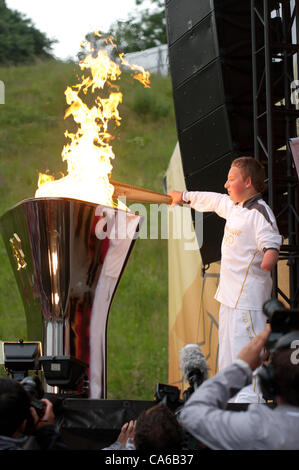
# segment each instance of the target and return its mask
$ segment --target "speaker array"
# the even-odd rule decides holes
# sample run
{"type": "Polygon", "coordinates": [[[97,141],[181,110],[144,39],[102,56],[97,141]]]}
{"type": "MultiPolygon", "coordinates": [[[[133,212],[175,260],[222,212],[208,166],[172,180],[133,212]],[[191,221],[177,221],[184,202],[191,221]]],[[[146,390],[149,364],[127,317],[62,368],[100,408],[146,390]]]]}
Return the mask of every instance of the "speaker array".
{"type": "MultiPolygon", "coordinates": [[[[187,189],[191,191],[199,190],[221,192],[225,192],[224,185],[232,160],[242,155],[253,155],[254,145],[252,86],[251,19],[249,1],[215,0],[168,0],[166,4],[167,33],[169,50],[169,60],[173,91],[177,130],[186,185],[187,189]]],[[[201,252],[204,265],[221,259],[220,250],[223,233],[224,221],[214,214],[205,213],[203,227],[203,244],[201,252]]],[[[274,80],[281,72],[281,64],[277,63],[273,67],[274,80]]],[[[278,125],[274,132],[276,140],[285,138],[278,125]]],[[[277,99],[284,91],[277,89],[277,99]]],[[[256,34],[263,35],[262,30],[256,34]]]]}

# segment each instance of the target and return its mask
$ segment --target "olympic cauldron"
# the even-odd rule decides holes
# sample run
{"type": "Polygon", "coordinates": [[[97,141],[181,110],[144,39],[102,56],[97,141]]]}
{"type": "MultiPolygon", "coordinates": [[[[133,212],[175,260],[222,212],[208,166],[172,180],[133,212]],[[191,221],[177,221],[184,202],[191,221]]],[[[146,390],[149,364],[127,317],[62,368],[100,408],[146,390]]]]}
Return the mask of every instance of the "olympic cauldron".
{"type": "Polygon", "coordinates": [[[136,239],[143,218],[127,211],[74,199],[52,197],[28,199],[17,204],[2,215],[0,219],[0,229],[25,309],[28,340],[41,341],[43,357],[53,358],[63,356],[71,357],[86,364],[89,380],[88,397],[93,398],[106,398],[107,391],[106,376],[106,341],[108,316],[112,300],[136,239]]]}

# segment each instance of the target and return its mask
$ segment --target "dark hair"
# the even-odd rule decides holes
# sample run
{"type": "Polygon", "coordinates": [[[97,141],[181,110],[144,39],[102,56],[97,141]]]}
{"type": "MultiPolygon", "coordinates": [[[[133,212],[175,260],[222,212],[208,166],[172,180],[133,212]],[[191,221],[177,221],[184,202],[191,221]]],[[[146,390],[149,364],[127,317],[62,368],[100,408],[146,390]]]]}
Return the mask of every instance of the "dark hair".
{"type": "Polygon", "coordinates": [[[263,192],[264,188],[265,172],[263,165],[257,160],[252,157],[240,157],[232,161],[231,165],[239,168],[242,174],[244,181],[248,177],[250,177],[255,190],[259,192],[263,192]]]}
{"type": "Polygon", "coordinates": [[[136,423],[134,441],[137,450],[163,450],[180,449],[182,445],[182,430],[173,412],[163,404],[158,404],[149,409],[142,412],[139,416],[136,423]]]}
{"type": "Polygon", "coordinates": [[[30,397],[21,384],[11,378],[0,377],[0,435],[11,436],[15,433],[24,420],[30,418],[30,397]]]}
{"type": "Polygon", "coordinates": [[[294,353],[294,349],[288,348],[280,349],[274,352],[272,359],[272,364],[274,369],[275,381],[277,388],[277,393],[283,400],[289,404],[299,407],[299,364],[295,364],[292,360],[292,354],[294,353]]]}

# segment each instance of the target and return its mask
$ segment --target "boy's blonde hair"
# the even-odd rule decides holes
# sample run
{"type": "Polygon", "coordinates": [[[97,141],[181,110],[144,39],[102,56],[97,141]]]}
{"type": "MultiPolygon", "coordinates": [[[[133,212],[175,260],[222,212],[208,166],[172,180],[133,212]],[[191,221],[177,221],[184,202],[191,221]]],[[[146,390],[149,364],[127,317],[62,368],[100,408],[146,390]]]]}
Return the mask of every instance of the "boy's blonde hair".
{"type": "Polygon", "coordinates": [[[258,161],[252,157],[240,157],[232,161],[231,167],[232,166],[239,168],[242,174],[244,181],[247,177],[251,177],[252,185],[258,193],[263,192],[264,188],[265,172],[263,165],[258,161]]]}

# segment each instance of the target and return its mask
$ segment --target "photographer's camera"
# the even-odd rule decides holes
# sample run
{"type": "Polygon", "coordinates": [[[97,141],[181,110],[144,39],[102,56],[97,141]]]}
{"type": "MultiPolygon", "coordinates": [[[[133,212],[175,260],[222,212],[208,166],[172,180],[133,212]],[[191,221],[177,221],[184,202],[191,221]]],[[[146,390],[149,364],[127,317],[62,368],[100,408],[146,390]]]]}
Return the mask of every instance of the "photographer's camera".
{"type": "Polygon", "coordinates": [[[29,395],[31,400],[31,405],[35,410],[40,419],[44,414],[46,406],[44,402],[40,400],[43,398],[44,392],[41,382],[38,376],[27,376],[20,382],[29,395]]]}

